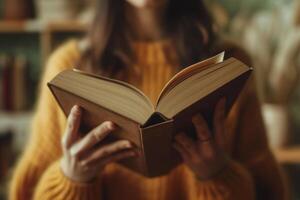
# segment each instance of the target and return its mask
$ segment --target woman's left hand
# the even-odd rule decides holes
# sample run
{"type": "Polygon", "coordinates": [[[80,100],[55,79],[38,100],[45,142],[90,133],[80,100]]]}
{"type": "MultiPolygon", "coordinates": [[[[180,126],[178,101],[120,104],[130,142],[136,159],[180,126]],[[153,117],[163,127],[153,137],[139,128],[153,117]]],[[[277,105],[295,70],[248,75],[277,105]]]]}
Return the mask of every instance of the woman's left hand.
{"type": "Polygon", "coordinates": [[[175,140],[174,147],[180,154],[185,162],[196,175],[200,179],[209,179],[218,173],[225,168],[228,162],[228,158],[225,151],[225,127],[225,98],[222,98],[217,104],[215,109],[213,122],[214,128],[214,133],[211,132],[208,127],[206,122],[200,114],[195,115],[192,119],[194,125],[197,133],[197,139],[196,141],[192,139],[182,132],[175,136],[175,140]]]}

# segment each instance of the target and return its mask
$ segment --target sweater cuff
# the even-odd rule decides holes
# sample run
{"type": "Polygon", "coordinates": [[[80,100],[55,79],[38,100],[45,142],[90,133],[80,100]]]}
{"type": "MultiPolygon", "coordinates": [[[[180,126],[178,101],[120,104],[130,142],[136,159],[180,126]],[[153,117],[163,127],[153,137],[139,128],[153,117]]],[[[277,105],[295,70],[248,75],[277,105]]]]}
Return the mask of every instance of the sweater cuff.
{"type": "Polygon", "coordinates": [[[41,178],[35,190],[34,199],[41,199],[45,200],[56,199],[72,200],[87,199],[85,200],[94,199],[101,199],[101,182],[99,177],[91,182],[83,183],[75,182],[66,177],[63,173],[60,167],[60,163],[61,162],[57,161],[51,165],[45,172],[41,178]]]}
{"type": "Polygon", "coordinates": [[[255,192],[253,180],[250,174],[247,169],[240,164],[234,161],[230,161],[226,167],[222,171],[212,178],[208,180],[200,180],[195,177],[196,183],[197,181],[199,199],[213,199],[217,196],[222,197],[221,199],[232,200],[238,199],[251,200],[255,200],[255,192]]]}

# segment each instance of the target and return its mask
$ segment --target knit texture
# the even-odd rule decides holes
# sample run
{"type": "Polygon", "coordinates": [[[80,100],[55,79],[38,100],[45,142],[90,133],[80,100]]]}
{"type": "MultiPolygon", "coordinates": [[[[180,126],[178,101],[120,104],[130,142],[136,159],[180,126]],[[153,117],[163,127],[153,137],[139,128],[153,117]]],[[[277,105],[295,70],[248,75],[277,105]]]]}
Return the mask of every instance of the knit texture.
{"type": "MultiPolygon", "coordinates": [[[[249,81],[244,91],[227,117],[226,126],[226,136],[227,144],[226,148],[232,160],[227,167],[214,177],[205,181],[198,180],[190,169],[184,163],[171,171],[168,175],[149,179],[127,169],[117,164],[109,164],[96,180],[88,183],[80,183],[74,182],[65,177],[60,168],[59,162],[62,156],[61,140],[66,124],[66,118],[55,101],[46,85],[56,74],[63,70],[73,68],[80,57],[80,53],[77,40],[72,40],[63,45],[52,54],[46,66],[40,87],[40,97],[36,107],[36,111],[32,125],[32,131],[30,139],[22,156],[17,165],[10,186],[10,200],[23,200],[36,199],[40,200],[55,199],[73,200],[80,199],[131,200],[135,199],[150,200],[164,199],[181,200],[210,200],[214,199],[225,200],[242,200],[262,199],[269,200],[284,199],[286,194],[280,171],[269,149],[263,125],[258,102],[254,90],[253,81],[249,81]]],[[[165,42],[140,42],[133,45],[136,55],[136,63],[133,67],[135,73],[129,73],[129,82],[136,85],[154,102],[163,86],[176,72],[175,67],[167,60],[165,52],[172,52],[171,45],[165,42]]]]}

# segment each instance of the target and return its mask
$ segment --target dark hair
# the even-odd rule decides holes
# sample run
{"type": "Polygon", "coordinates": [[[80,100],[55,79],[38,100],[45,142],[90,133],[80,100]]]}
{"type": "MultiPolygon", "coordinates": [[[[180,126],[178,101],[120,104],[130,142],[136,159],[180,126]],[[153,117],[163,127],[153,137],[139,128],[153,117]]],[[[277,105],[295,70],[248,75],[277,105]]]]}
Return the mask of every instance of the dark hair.
{"type": "MultiPolygon", "coordinates": [[[[86,67],[86,65],[93,68],[99,68],[96,70],[101,70],[101,73],[111,76],[113,76],[121,71],[124,72],[135,59],[131,48],[129,34],[126,28],[125,15],[125,0],[98,0],[98,6],[94,20],[87,36],[88,41],[90,45],[83,53],[81,58],[80,65],[86,67]]],[[[213,41],[212,20],[202,0],[170,0],[166,9],[167,24],[166,28],[171,38],[172,42],[175,46],[177,56],[180,66],[187,66],[200,59],[206,57],[212,41],[213,41]]]]}

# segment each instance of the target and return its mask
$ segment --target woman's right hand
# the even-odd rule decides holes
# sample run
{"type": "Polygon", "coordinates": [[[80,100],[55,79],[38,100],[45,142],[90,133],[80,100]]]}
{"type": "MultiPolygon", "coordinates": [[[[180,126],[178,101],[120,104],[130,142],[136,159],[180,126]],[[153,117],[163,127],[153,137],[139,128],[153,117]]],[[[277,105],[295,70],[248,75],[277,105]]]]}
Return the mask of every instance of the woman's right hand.
{"type": "Polygon", "coordinates": [[[127,140],[121,140],[108,144],[103,145],[96,147],[97,144],[113,131],[116,129],[116,125],[109,121],[104,122],[92,130],[83,137],[80,136],[79,131],[81,116],[82,111],[79,106],[75,105],[71,110],[67,121],[67,125],[62,141],[63,157],[61,161],[61,168],[63,172],[66,176],[72,180],[80,182],[86,182],[90,181],[95,178],[102,171],[106,164],[120,160],[125,158],[132,157],[137,155],[137,153],[134,149],[132,144],[127,140]]]}

